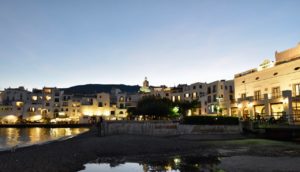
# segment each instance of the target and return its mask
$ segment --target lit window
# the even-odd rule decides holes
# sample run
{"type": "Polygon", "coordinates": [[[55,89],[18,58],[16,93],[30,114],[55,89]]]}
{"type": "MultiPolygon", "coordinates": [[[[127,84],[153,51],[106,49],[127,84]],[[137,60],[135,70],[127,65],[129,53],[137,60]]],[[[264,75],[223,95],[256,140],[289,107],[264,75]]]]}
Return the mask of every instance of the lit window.
{"type": "Polygon", "coordinates": [[[197,97],[197,92],[193,92],[193,96],[194,98],[197,97]]]}
{"type": "Polygon", "coordinates": [[[48,96],[45,97],[47,101],[51,100],[51,96],[46,95],[48,96]]]}
{"type": "Polygon", "coordinates": [[[32,96],[32,100],[36,101],[38,97],[36,96],[32,96]]]}
{"type": "Polygon", "coordinates": [[[295,84],[294,88],[295,90],[295,96],[300,96],[300,84],[295,84]]]}
{"type": "Polygon", "coordinates": [[[177,98],[179,102],[181,99],[181,97],[179,96],[177,98]]]}

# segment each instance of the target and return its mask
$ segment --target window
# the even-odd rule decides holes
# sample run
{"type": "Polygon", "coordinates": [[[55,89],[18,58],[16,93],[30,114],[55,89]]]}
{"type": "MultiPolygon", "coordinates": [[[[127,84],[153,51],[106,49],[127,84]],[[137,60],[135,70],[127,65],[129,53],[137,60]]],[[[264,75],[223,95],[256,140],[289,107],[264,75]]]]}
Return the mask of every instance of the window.
{"type": "Polygon", "coordinates": [[[176,100],[175,96],[172,96],[172,101],[175,102],[176,100]]]}
{"type": "Polygon", "coordinates": [[[246,93],[242,93],[241,96],[242,99],[245,99],[246,97],[246,93]]]}
{"type": "Polygon", "coordinates": [[[196,86],[193,86],[193,89],[196,89],[196,86]]]}
{"type": "Polygon", "coordinates": [[[177,96],[177,100],[180,101],[181,101],[181,96],[177,96]]]}
{"type": "Polygon", "coordinates": [[[189,97],[189,93],[186,93],[185,96],[187,99],[189,97]]]}
{"type": "Polygon", "coordinates": [[[277,73],[276,71],[273,75],[275,76],[279,74],[277,73]]]}
{"type": "Polygon", "coordinates": [[[208,101],[206,102],[211,103],[211,96],[208,96],[208,101]]]}
{"type": "Polygon", "coordinates": [[[200,97],[206,96],[205,95],[205,93],[203,92],[199,92],[200,97]]]}
{"type": "Polygon", "coordinates": [[[199,85],[199,88],[202,89],[202,85],[199,85]]]}
{"type": "Polygon", "coordinates": [[[217,100],[217,96],[215,95],[213,95],[213,101],[216,102],[217,100]]]}
{"type": "Polygon", "coordinates": [[[233,87],[231,86],[229,86],[229,89],[230,93],[233,93],[233,87]]]}
{"type": "Polygon", "coordinates": [[[254,94],[254,99],[256,100],[260,100],[261,98],[261,91],[259,90],[257,91],[255,91],[254,94]]]}
{"type": "Polygon", "coordinates": [[[223,89],[223,85],[221,85],[220,88],[223,89]]]}
{"type": "Polygon", "coordinates": [[[233,100],[233,95],[230,95],[230,100],[233,100]]]}
{"type": "Polygon", "coordinates": [[[294,87],[294,96],[300,96],[300,84],[295,84],[294,87]]]}
{"type": "Polygon", "coordinates": [[[99,102],[98,105],[98,107],[103,107],[103,103],[101,102],[99,102]]]}
{"type": "Polygon", "coordinates": [[[207,90],[208,94],[212,93],[211,92],[211,87],[208,87],[207,90]]]}
{"type": "Polygon", "coordinates": [[[213,85],[213,93],[217,92],[216,91],[216,85],[213,85]]]}
{"type": "Polygon", "coordinates": [[[197,92],[193,92],[192,97],[195,98],[197,97],[197,92]]]}
{"type": "Polygon", "coordinates": [[[259,80],[259,77],[256,77],[256,80],[259,80]]]}
{"type": "Polygon", "coordinates": [[[273,88],[272,89],[272,98],[279,98],[281,96],[280,93],[280,87],[275,87],[273,88]]]}
{"type": "Polygon", "coordinates": [[[55,102],[59,102],[59,98],[55,98],[54,102],[55,100],[55,102]]]}
{"type": "Polygon", "coordinates": [[[293,69],[295,70],[299,70],[300,68],[300,67],[296,67],[296,68],[293,69]]]}
{"type": "Polygon", "coordinates": [[[120,104],[120,107],[121,109],[124,108],[124,104],[120,104]]]}

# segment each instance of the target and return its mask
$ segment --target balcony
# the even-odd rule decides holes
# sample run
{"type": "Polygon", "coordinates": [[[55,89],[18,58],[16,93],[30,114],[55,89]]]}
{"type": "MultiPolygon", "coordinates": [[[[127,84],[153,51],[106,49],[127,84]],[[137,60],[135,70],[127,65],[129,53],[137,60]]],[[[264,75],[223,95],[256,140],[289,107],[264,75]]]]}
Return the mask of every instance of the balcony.
{"type": "Polygon", "coordinates": [[[256,101],[260,101],[264,100],[264,97],[260,96],[254,96],[254,99],[252,100],[256,101]]]}
{"type": "Polygon", "coordinates": [[[271,99],[275,99],[283,97],[281,96],[283,95],[276,93],[272,93],[271,98],[271,99]]]}

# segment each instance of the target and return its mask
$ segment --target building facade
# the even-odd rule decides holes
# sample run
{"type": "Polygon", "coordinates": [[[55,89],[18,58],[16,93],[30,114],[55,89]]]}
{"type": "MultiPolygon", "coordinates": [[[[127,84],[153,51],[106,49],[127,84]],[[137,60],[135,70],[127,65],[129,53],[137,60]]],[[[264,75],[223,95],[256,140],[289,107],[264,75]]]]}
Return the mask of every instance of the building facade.
{"type": "Polygon", "coordinates": [[[282,118],[290,123],[298,123],[300,120],[300,69],[300,44],[295,47],[281,52],[275,52],[275,62],[266,60],[258,67],[235,75],[234,79],[236,103],[232,108],[237,108],[238,116],[245,118],[250,118],[255,119],[260,118],[269,119],[271,118],[278,119],[282,118]]]}
{"type": "Polygon", "coordinates": [[[127,116],[127,106],[134,106],[137,104],[132,101],[138,100],[137,95],[124,93],[117,91],[110,93],[100,93],[92,95],[79,96],[65,94],[63,90],[55,87],[45,87],[42,89],[34,89],[31,91],[25,90],[23,86],[18,88],[8,88],[1,92],[0,117],[0,123],[14,123],[23,121],[30,122],[41,122],[64,123],[86,123],[91,122],[92,118],[101,116],[107,119],[116,120],[125,119],[127,116]]]}

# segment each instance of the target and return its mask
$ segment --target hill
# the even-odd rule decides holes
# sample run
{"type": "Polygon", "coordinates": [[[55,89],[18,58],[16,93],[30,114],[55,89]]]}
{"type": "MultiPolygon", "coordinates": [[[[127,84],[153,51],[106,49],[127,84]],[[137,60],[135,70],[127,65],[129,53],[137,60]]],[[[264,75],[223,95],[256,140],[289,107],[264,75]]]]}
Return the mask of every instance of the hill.
{"type": "Polygon", "coordinates": [[[88,84],[86,85],[80,85],[67,88],[64,89],[65,93],[68,94],[82,95],[85,94],[91,94],[103,92],[110,93],[112,89],[117,88],[115,89],[119,89],[123,92],[131,93],[138,92],[140,88],[140,86],[136,85],[133,86],[120,84],[88,84]]]}

